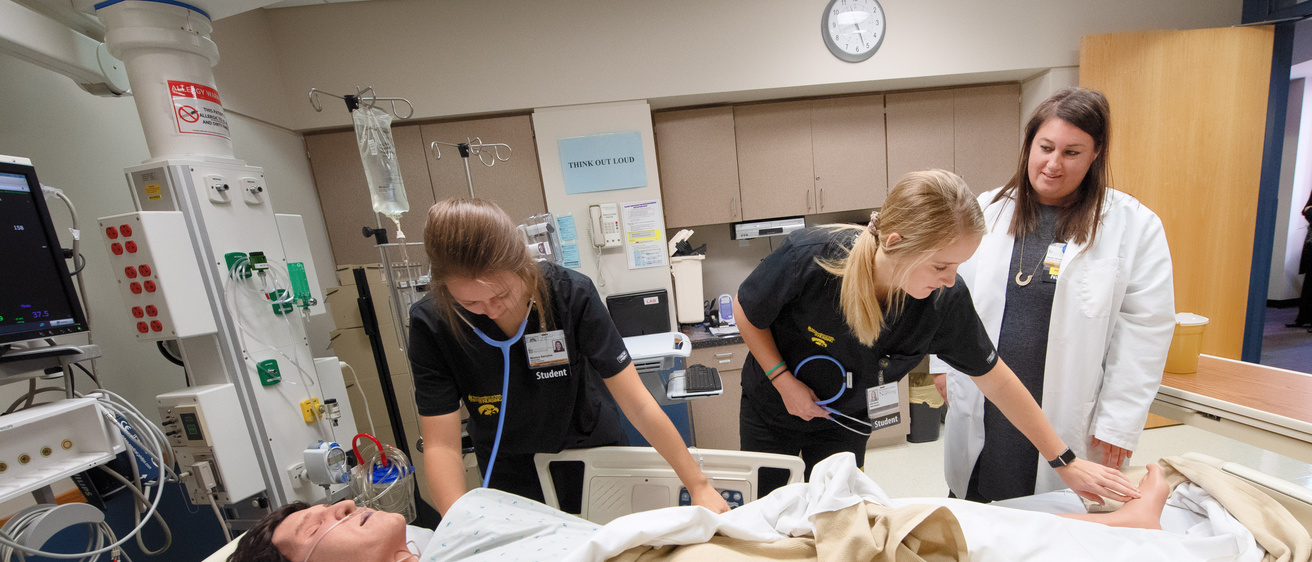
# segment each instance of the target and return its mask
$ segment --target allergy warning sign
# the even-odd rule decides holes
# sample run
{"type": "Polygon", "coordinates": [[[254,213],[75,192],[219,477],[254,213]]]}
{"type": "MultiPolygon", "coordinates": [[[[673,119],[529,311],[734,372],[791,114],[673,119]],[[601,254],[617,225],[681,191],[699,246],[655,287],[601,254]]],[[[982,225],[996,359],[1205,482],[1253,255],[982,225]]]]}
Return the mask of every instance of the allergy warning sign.
{"type": "Polygon", "coordinates": [[[173,104],[174,120],[179,133],[217,136],[230,139],[229,127],[217,91],[209,86],[190,82],[169,80],[168,84],[173,104]]]}

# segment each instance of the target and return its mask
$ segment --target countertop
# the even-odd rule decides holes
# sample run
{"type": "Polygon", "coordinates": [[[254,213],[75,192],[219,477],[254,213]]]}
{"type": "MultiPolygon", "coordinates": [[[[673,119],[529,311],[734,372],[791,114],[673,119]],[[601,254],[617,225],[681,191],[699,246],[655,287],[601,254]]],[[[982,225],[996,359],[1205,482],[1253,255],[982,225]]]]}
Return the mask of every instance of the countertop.
{"type": "Polygon", "coordinates": [[[729,336],[713,336],[705,326],[693,326],[691,327],[681,327],[680,331],[690,337],[693,349],[698,349],[731,345],[744,343],[740,334],[736,334],[729,336]]]}

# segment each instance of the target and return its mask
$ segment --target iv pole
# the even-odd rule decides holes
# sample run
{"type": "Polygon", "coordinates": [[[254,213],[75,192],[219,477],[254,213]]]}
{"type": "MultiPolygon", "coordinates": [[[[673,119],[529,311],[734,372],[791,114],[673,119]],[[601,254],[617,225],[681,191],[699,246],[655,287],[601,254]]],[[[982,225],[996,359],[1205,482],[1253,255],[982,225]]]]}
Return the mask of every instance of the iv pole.
{"type": "Polygon", "coordinates": [[[463,160],[466,174],[470,198],[475,198],[469,164],[469,156],[476,153],[479,159],[486,167],[493,167],[497,161],[505,162],[509,160],[512,151],[511,147],[503,143],[485,143],[477,136],[462,143],[451,143],[436,141],[430,142],[430,149],[433,153],[435,158],[440,160],[441,156],[440,145],[456,147],[463,160]],[[500,152],[501,147],[508,151],[503,158],[500,152]],[[484,152],[485,148],[491,148],[491,152],[484,152]]]}

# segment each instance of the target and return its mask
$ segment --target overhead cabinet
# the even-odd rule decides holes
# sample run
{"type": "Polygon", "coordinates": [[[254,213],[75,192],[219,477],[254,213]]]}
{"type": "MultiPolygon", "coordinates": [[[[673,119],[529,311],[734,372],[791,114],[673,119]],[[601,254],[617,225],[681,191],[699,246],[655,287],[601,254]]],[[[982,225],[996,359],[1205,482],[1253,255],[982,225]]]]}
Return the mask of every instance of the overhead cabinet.
{"type": "Polygon", "coordinates": [[[655,113],[652,117],[660,179],[667,226],[685,226],[727,223],[742,220],[733,106],[716,107],[655,113]]]}
{"type": "Polygon", "coordinates": [[[888,191],[885,165],[884,100],[882,94],[850,97],[737,106],[734,111],[743,221],[777,217],[870,208],[881,205],[888,191]]]}
{"type": "Polygon", "coordinates": [[[962,177],[976,194],[1002,186],[1015,173],[1020,151],[1020,88],[1016,83],[1002,85],[887,94],[888,183],[891,187],[908,172],[938,168],[953,171],[962,177]]]}

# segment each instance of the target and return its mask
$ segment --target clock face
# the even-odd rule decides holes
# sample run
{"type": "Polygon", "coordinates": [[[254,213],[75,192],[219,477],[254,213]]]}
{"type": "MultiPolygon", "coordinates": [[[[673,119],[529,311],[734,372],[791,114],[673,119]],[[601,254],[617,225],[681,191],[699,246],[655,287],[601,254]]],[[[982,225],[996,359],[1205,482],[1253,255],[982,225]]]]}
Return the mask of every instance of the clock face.
{"type": "Polygon", "coordinates": [[[880,46],[885,35],[886,25],[885,15],[878,0],[830,0],[821,19],[822,33],[825,43],[832,54],[842,60],[850,62],[859,62],[870,58],[880,46]]]}

